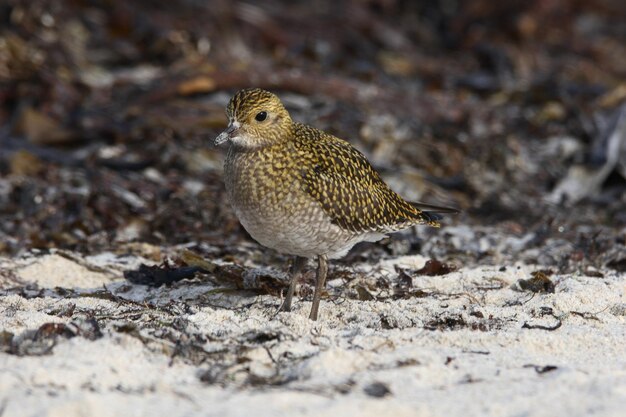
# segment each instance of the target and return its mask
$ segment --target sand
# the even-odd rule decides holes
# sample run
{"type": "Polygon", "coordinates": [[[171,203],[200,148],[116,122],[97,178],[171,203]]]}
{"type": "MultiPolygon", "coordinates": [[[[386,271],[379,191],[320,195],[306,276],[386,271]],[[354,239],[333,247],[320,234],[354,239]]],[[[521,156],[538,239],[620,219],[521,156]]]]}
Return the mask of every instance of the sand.
{"type": "Polygon", "coordinates": [[[376,291],[375,281],[382,278],[397,285],[396,265],[411,271],[422,267],[428,258],[416,255],[382,260],[376,264],[355,264],[352,268],[359,278],[348,283],[336,278],[329,283],[330,298],[322,301],[320,322],[307,320],[310,302],[297,299],[292,313],[277,313],[279,297],[221,290],[211,279],[196,279],[158,288],[128,284],[121,272],[148,260],[105,253],[84,259],[76,253],[54,252],[42,254],[30,253],[16,259],[0,258],[0,331],[13,333],[13,339],[0,354],[0,415],[5,416],[268,416],[617,416],[626,416],[626,278],[610,268],[601,277],[576,274],[551,276],[555,293],[534,293],[517,289],[516,283],[542,267],[538,265],[476,266],[437,276],[411,275],[412,295],[398,300],[376,291]],[[21,341],[34,339],[33,332],[46,323],[64,323],[76,336],[54,338],[48,354],[37,354],[21,341]],[[345,296],[359,286],[378,299],[367,301],[345,296]],[[92,337],[87,329],[91,319],[97,322],[101,335],[92,337]],[[8,348],[19,345],[22,353],[8,348]]]}

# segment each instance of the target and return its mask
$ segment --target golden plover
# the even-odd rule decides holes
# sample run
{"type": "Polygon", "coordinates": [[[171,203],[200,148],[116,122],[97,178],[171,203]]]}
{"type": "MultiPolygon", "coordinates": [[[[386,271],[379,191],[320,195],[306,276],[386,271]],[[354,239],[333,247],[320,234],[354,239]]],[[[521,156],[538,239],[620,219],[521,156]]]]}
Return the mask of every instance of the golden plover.
{"type": "Polygon", "coordinates": [[[420,224],[439,227],[439,213],[456,213],[455,209],[406,201],[387,186],[362,153],[347,142],[310,126],[294,122],[277,96],[262,89],[252,88],[239,91],[231,99],[226,110],[229,122],[227,129],[215,139],[216,146],[229,140],[230,144],[225,162],[225,185],[233,208],[243,226],[256,241],[265,246],[296,257],[291,270],[291,282],[281,310],[289,311],[298,278],[307,258],[318,258],[318,266],[310,319],[317,320],[321,292],[325,284],[329,259],[342,257],[359,241],[379,241],[387,234],[420,224]]]}

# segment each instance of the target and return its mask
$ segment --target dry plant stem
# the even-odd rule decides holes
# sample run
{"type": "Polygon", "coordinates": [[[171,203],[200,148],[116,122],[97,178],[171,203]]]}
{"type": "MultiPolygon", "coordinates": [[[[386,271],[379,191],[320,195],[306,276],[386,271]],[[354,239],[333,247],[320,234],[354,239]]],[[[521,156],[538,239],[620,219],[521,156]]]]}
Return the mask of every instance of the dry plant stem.
{"type": "Polygon", "coordinates": [[[318,255],[318,267],[316,279],[316,286],[314,295],[312,305],[311,311],[309,317],[312,320],[317,320],[318,316],[319,305],[321,296],[321,292],[325,285],[326,278],[328,270],[328,260],[326,255],[318,255]]]}
{"type": "Polygon", "coordinates": [[[285,311],[291,311],[292,299],[297,285],[297,281],[299,280],[301,272],[306,263],[307,258],[296,256],[293,261],[291,269],[291,280],[289,288],[286,297],[280,310],[285,311]]]}

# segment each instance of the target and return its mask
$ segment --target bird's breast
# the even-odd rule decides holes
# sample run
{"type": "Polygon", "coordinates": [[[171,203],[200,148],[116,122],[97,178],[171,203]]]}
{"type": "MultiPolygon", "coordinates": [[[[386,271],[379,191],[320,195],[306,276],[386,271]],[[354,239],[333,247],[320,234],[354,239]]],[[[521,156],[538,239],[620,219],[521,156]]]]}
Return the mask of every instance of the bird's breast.
{"type": "Polygon", "coordinates": [[[230,151],[225,164],[225,184],[232,203],[236,211],[244,210],[256,212],[260,216],[272,213],[281,208],[298,203],[296,199],[300,185],[298,179],[289,163],[280,154],[268,155],[262,152],[243,152],[239,153],[230,151]]]}
{"type": "Polygon", "coordinates": [[[263,245],[285,253],[310,257],[325,253],[334,252],[336,246],[344,247],[346,241],[354,238],[353,234],[345,231],[334,224],[318,202],[305,191],[299,172],[298,164],[275,153],[271,157],[261,154],[234,154],[229,152],[225,166],[225,183],[234,211],[244,227],[253,238],[263,245]]]}

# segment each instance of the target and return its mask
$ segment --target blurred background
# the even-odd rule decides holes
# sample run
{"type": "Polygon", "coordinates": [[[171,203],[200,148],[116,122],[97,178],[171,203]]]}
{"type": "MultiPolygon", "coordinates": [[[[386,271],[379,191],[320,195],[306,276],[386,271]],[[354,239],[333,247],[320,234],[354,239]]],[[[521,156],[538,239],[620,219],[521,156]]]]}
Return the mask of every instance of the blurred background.
{"type": "Polygon", "coordinates": [[[607,267],[626,272],[626,9],[621,0],[441,1],[420,2],[395,0],[240,1],[2,0],[0,4],[0,254],[15,254],[25,249],[67,248],[88,254],[103,250],[138,251],[137,242],[164,246],[186,243],[207,254],[236,260],[249,239],[228,206],[221,177],[224,149],[212,147],[212,140],[226,124],[224,105],[239,88],[254,86],[272,90],[283,99],[294,118],[346,139],[363,151],[392,187],[410,199],[460,206],[464,214],[449,219],[442,231],[415,231],[382,243],[377,256],[417,252],[461,262],[529,261],[552,265],[559,271],[607,267]]]}

